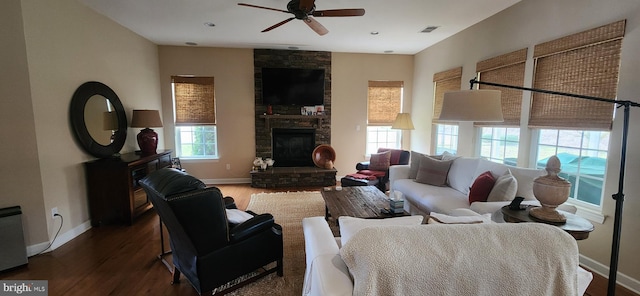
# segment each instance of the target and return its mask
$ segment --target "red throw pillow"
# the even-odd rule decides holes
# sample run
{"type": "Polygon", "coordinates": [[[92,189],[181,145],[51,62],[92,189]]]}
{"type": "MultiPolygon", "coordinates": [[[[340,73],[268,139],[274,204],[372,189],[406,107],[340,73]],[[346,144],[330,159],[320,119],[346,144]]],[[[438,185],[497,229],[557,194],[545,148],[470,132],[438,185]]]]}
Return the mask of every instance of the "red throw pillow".
{"type": "Polygon", "coordinates": [[[374,154],[371,155],[369,165],[369,170],[378,171],[385,171],[389,169],[391,152],[390,151],[386,151],[386,152],[374,154]]]}
{"type": "Polygon", "coordinates": [[[473,184],[470,189],[469,196],[469,202],[470,204],[477,201],[486,202],[489,195],[494,185],[496,180],[493,176],[490,171],[486,171],[478,176],[475,180],[473,184]]]}

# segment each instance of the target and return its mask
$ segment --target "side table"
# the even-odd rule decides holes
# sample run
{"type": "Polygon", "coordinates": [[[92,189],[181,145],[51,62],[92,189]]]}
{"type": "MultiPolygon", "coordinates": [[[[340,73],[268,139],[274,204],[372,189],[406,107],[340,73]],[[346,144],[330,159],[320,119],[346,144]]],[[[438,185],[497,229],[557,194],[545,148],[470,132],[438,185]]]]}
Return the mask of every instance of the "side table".
{"type": "Polygon", "coordinates": [[[587,220],[574,214],[560,210],[557,211],[566,216],[567,222],[562,224],[543,221],[529,215],[529,210],[538,206],[529,205],[524,210],[511,210],[508,205],[501,208],[501,211],[506,222],[514,223],[525,222],[531,222],[544,223],[556,226],[564,230],[571,235],[577,240],[587,239],[589,235],[594,229],[594,225],[587,220]]]}

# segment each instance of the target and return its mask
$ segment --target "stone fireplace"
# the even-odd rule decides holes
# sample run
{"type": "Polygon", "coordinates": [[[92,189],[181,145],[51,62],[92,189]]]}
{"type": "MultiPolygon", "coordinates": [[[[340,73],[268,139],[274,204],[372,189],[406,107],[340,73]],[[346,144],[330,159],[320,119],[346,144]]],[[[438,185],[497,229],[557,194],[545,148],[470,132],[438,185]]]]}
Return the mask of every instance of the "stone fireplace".
{"type": "Polygon", "coordinates": [[[275,160],[274,168],[263,172],[252,172],[252,187],[258,187],[335,186],[336,169],[317,168],[313,163],[312,152],[317,145],[324,144],[331,144],[331,52],[254,49],[255,113],[255,131],[256,157],[271,158],[275,160]],[[262,101],[262,67],[321,69],[325,69],[324,104],[324,113],[320,115],[301,115],[300,106],[276,105],[272,106],[273,115],[267,115],[267,107],[262,101]],[[298,148],[283,148],[288,145],[293,145],[298,148]],[[282,135],[277,135],[284,130],[290,130],[282,135]],[[282,146],[283,151],[275,151],[282,146]],[[291,131],[298,133],[297,135],[291,134],[291,131]]]}

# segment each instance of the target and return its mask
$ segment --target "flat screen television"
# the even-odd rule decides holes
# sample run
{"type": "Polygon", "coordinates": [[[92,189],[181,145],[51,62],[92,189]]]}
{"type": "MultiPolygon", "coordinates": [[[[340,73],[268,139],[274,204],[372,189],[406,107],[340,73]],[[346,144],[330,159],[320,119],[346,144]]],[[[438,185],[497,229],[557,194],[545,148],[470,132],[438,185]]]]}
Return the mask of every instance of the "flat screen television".
{"type": "Polygon", "coordinates": [[[264,105],[286,105],[307,106],[324,105],[324,79],[325,69],[281,68],[265,68],[262,68],[262,100],[264,105]]]}

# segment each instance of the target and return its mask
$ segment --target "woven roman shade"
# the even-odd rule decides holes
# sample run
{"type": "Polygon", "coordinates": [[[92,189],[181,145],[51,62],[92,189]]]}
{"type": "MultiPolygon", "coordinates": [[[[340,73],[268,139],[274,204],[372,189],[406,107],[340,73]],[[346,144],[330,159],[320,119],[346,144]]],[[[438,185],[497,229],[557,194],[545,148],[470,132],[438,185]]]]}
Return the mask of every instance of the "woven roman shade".
{"type": "Polygon", "coordinates": [[[174,86],[174,94],[175,122],[176,126],[211,125],[216,124],[215,109],[214,86],[214,77],[194,77],[172,76],[172,82],[174,86]]]}
{"type": "MultiPolygon", "coordinates": [[[[535,66],[534,81],[534,88],[612,99],[616,99],[622,40],[624,34],[626,20],[617,22],[540,44],[536,45],[534,51],[535,66]]],[[[612,125],[614,105],[609,103],[540,93],[534,93],[530,112],[529,127],[536,128],[559,128],[587,130],[610,130],[612,125]]]]}
{"type": "Polygon", "coordinates": [[[433,122],[438,124],[440,114],[442,109],[443,97],[445,92],[450,91],[456,91],[461,90],[462,76],[462,67],[456,68],[437,73],[435,73],[433,78],[434,86],[435,92],[434,90],[433,122]]]}
{"type": "MultiPolygon", "coordinates": [[[[487,82],[518,86],[523,86],[524,82],[525,68],[525,64],[527,56],[527,48],[526,48],[478,62],[476,66],[476,70],[480,81],[487,82]]],[[[501,90],[501,98],[502,110],[504,122],[474,122],[474,126],[519,126],[520,122],[522,101],[522,96],[523,92],[520,90],[508,89],[486,85],[479,85],[479,89],[501,90]]]]}
{"type": "Polygon", "coordinates": [[[369,81],[368,88],[368,125],[388,126],[392,125],[396,118],[397,114],[401,112],[403,81],[369,81]]]}

